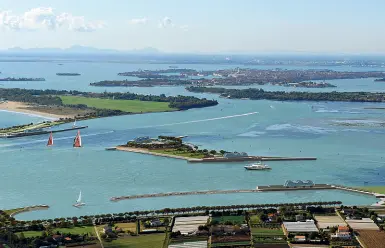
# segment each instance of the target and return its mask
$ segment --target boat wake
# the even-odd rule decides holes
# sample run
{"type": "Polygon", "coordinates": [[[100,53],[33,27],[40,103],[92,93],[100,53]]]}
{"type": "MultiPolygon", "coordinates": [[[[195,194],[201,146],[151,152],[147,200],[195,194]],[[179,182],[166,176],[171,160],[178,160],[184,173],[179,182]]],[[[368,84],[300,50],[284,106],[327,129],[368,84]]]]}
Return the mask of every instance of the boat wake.
{"type": "Polygon", "coordinates": [[[149,126],[145,126],[134,128],[130,128],[132,129],[147,128],[151,128],[169,126],[178,125],[195,123],[213,121],[225,119],[229,119],[232,118],[248,116],[257,114],[260,112],[251,112],[249,113],[242,114],[227,116],[219,117],[206,119],[196,120],[181,122],[172,123],[166,124],[157,125],[149,126]]]}

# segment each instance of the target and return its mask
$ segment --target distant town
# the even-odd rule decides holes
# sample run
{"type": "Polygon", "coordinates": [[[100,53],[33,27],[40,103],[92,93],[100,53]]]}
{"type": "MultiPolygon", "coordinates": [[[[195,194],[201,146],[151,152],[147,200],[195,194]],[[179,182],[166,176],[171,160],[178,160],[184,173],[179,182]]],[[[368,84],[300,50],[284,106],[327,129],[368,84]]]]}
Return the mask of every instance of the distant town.
{"type": "Polygon", "coordinates": [[[321,88],[336,87],[335,85],[325,82],[325,80],[345,79],[366,78],[381,78],[385,76],[385,72],[344,72],[329,70],[297,70],[271,69],[267,70],[255,69],[243,69],[239,68],[222,70],[208,71],[199,71],[191,69],[185,69],[172,68],[164,70],[140,70],[132,72],[126,72],[118,73],[119,76],[126,77],[136,77],[140,80],[107,80],[91,83],[90,86],[117,87],[135,87],[172,86],[182,85],[180,86],[203,86],[226,85],[232,86],[243,85],[266,85],[266,84],[290,87],[313,88],[321,88]],[[318,80],[322,82],[315,82],[311,80],[318,80]]]}

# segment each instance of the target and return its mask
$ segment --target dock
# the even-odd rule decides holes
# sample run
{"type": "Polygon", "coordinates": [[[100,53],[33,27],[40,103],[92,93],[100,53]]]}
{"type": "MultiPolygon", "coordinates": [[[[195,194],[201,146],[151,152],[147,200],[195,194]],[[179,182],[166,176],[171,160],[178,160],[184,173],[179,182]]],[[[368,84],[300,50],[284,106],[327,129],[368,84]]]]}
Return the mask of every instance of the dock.
{"type": "Polygon", "coordinates": [[[77,127],[73,127],[64,129],[54,130],[48,130],[31,132],[27,132],[13,133],[7,134],[0,136],[0,138],[14,138],[30,136],[47,134],[52,133],[64,132],[74,130],[76,130],[88,128],[88,126],[81,126],[77,127]]]}
{"type": "Polygon", "coordinates": [[[347,187],[338,185],[326,184],[315,184],[311,186],[295,187],[287,187],[283,185],[276,185],[258,186],[254,189],[244,189],[222,190],[211,190],[193,191],[177,192],[155,193],[149,194],[131,195],[115,197],[111,197],[109,200],[115,202],[123,200],[128,200],[146,198],[164,197],[175,196],[198,195],[224,194],[247,193],[280,192],[312,190],[340,190],[359,193],[364,194],[371,195],[377,198],[385,198],[385,195],[375,193],[347,187]]]}

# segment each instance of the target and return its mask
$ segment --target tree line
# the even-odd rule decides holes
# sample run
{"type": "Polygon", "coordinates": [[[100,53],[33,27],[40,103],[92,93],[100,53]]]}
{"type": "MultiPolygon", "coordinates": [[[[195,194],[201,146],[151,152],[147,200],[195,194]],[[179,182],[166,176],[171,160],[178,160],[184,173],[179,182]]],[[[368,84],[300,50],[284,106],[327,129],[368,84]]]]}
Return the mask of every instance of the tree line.
{"type": "Polygon", "coordinates": [[[357,92],[335,92],[337,91],[329,92],[296,92],[274,91],[265,91],[262,89],[251,88],[247,89],[235,89],[200,87],[188,87],[187,90],[192,92],[199,93],[210,93],[219,94],[223,97],[235,99],[240,99],[245,98],[253,100],[266,100],[289,101],[334,101],[357,102],[385,102],[385,93],[357,92]]]}

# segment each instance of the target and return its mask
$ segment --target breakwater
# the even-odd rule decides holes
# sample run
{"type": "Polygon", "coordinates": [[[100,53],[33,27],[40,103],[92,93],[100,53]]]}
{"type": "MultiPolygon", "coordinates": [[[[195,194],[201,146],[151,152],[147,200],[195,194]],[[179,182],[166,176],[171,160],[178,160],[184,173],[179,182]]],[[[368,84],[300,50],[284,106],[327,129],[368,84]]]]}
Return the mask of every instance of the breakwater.
{"type": "Polygon", "coordinates": [[[136,195],[132,195],[115,197],[111,197],[110,200],[116,202],[121,200],[125,200],[145,198],[165,197],[172,196],[200,195],[221,194],[247,193],[258,193],[278,191],[292,191],[315,190],[340,190],[359,193],[364,194],[372,195],[379,198],[378,194],[371,192],[361,190],[338,185],[324,184],[315,184],[312,186],[288,187],[281,185],[277,185],[257,186],[256,189],[245,189],[223,190],[207,190],[197,191],[175,192],[157,193],[136,195]]]}
{"type": "Polygon", "coordinates": [[[10,213],[10,217],[13,217],[18,214],[31,211],[42,210],[48,209],[50,207],[47,205],[43,205],[45,204],[41,205],[28,206],[16,209],[10,213]]]}
{"type": "Polygon", "coordinates": [[[41,131],[29,132],[13,133],[1,135],[0,138],[13,138],[29,136],[40,135],[45,134],[62,132],[74,130],[83,129],[88,128],[88,126],[80,126],[78,127],[73,127],[65,129],[55,130],[49,130],[41,131]]]}
{"type": "Polygon", "coordinates": [[[178,192],[158,193],[151,194],[133,195],[128,196],[112,197],[109,199],[112,201],[116,201],[134,199],[145,198],[162,197],[173,196],[194,195],[199,195],[220,194],[241,193],[253,193],[260,192],[260,190],[254,189],[241,189],[237,190],[210,190],[198,191],[178,192]]]}
{"type": "Polygon", "coordinates": [[[156,151],[146,150],[148,149],[135,148],[124,146],[116,146],[116,150],[122,151],[139,153],[151,155],[171,158],[185,160],[191,163],[206,163],[225,162],[223,163],[232,162],[257,161],[295,161],[310,160],[314,160],[318,159],[314,157],[283,157],[261,156],[250,156],[240,157],[226,158],[222,157],[202,158],[203,159],[185,157],[181,156],[161,153],[157,153],[156,151]]]}

